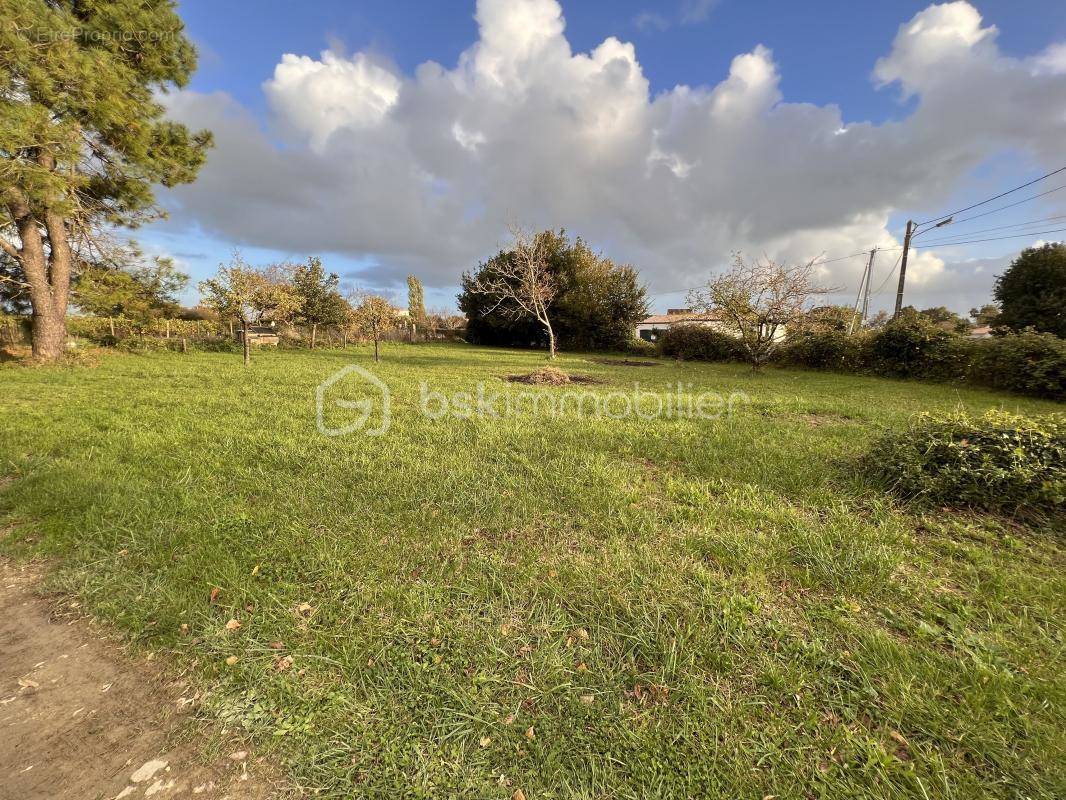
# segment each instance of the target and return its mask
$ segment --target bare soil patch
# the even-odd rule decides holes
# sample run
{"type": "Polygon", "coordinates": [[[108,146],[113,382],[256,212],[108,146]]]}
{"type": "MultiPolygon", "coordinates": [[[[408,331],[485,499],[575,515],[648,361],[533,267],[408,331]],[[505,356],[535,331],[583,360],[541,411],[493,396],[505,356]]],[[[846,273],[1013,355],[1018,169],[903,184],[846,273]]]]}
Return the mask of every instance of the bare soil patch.
{"type": "Polygon", "coordinates": [[[654,361],[625,359],[593,359],[594,363],[610,366],[637,367],[655,367],[662,366],[660,362],[654,361]]]}
{"type": "Polygon", "coordinates": [[[201,755],[202,735],[186,715],[194,702],[188,684],[168,678],[152,664],[132,660],[104,631],[76,612],[70,601],[52,603],[33,594],[40,573],[33,568],[0,559],[0,653],[0,800],[90,800],[200,798],[207,800],[260,800],[294,796],[279,786],[272,766],[249,754],[240,741],[225,742],[219,755],[207,762],[201,755]]]}
{"type": "Polygon", "coordinates": [[[819,412],[815,413],[799,413],[789,415],[789,418],[805,423],[815,428],[827,425],[834,425],[851,424],[855,421],[846,416],[828,412],[819,412]]]}
{"type": "Polygon", "coordinates": [[[563,386],[572,384],[591,385],[606,383],[604,380],[590,375],[566,373],[556,367],[546,366],[531,373],[506,376],[506,380],[511,382],[543,386],[563,386]]]}

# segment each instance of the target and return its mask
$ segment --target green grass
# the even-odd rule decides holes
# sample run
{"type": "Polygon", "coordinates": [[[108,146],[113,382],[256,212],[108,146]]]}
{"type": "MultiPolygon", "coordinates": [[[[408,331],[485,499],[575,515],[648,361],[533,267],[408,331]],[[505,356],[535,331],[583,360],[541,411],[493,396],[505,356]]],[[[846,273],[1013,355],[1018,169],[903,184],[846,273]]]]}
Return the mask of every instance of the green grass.
{"type": "MultiPolygon", "coordinates": [[[[853,462],[877,433],[924,409],[1001,407],[1029,414],[1062,409],[1054,404],[946,386],[777,370],[754,377],[738,365],[665,364],[652,368],[609,367],[569,354],[559,366],[607,380],[588,392],[624,391],[634,380],[655,391],[743,391],[751,400],[725,419],[614,420],[526,411],[513,417],[427,420],[419,411],[420,381],[442,391],[532,391],[499,379],[543,364],[541,354],[451,346],[391,346],[375,366],[366,350],[258,353],[249,370],[232,354],[110,356],[94,368],[0,368],[0,492],[6,551],[54,557],[54,586],[73,593],[141,645],[189,664],[208,695],[201,710],[245,731],[321,797],[509,797],[519,788],[527,798],[766,797],[1054,798],[1066,796],[1066,661],[1063,626],[1066,578],[1062,532],[949,512],[917,515],[862,483],[853,462]],[[392,388],[392,426],[384,436],[324,437],[315,430],[314,389],[336,369],[353,362],[372,368],[392,388]],[[292,668],[274,667],[288,653],[292,668]]],[[[343,397],[370,397],[362,387],[344,383],[343,397]]]]}

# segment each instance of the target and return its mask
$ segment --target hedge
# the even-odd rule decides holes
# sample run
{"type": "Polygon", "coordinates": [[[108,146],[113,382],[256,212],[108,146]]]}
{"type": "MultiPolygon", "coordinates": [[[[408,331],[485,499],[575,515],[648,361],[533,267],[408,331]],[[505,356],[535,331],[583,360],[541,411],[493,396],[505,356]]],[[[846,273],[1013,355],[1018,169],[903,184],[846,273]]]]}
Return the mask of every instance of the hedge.
{"type": "MultiPolygon", "coordinates": [[[[913,313],[906,312],[879,330],[863,332],[849,336],[842,331],[804,331],[792,334],[778,349],[773,360],[779,365],[877,376],[961,382],[1055,400],[1066,400],[1066,341],[1052,334],[1031,332],[1013,333],[982,339],[973,339],[945,331],[930,321],[913,313]]],[[[737,339],[714,329],[696,325],[680,325],[667,330],[659,339],[659,354],[670,357],[712,361],[742,361],[745,357],[737,339]]]]}

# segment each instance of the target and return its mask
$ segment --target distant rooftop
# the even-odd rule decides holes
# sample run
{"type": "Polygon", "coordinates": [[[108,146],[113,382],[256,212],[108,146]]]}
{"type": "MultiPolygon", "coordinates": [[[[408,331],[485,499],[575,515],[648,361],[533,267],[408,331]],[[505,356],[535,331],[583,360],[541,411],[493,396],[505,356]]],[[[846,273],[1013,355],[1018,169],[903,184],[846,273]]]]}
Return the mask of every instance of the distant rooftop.
{"type": "Polygon", "coordinates": [[[721,320],[721,315],[714,313],[698,313],[694,312],[690,309],[668,309],[668,313],[664,315],[652,315],[642,320],[640,324],[671,324],[683,322],[715,322],[721,320]]]}

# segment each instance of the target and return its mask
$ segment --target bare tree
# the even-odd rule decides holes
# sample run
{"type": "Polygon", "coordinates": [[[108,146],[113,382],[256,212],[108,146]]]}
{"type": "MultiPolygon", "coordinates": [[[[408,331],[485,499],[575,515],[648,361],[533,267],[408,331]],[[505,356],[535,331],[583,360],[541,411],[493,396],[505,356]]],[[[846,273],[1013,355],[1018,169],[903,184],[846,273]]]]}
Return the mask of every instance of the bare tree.
{"type": "Polygon", "coordinates": [[[501,258],[491,274],[478,274],[469,286],[471,290],[492,298],[495,303],[488,312],[497,311],[514,319],[532,317],[544,327],[548,337],[549,359],[554,359],[556,354],[556,341],[548,311],[557,294],[557,284],[549,268],[549,238],[543,234],[534,234],[513,223],[508,227],[513,239],[512,249],[505,258],[501,258]]]}
{"type": "Polygon", "coordinates": [[[687,302],[692,309],[698,312],[717,315],[740,339],[753,371],[758,371],[774,353],[787,327],[800,324],[806,312],[806,305],[811,298],[832,291],[812,284],[816,260],[797,265],[781,265],[768,258],[745,261],[740,253],[734,253],[732,269],[708,282],[707,286],[689,291],[687,302]]]}

